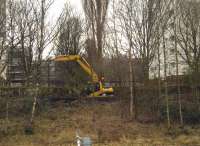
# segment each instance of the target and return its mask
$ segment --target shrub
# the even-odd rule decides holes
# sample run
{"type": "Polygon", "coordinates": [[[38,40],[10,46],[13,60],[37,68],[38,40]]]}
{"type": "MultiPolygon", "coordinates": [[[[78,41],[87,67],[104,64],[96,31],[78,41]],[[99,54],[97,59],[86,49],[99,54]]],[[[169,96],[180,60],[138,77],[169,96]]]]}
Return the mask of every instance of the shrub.
{"type": "MultiPolygon", "coordinates": [[[[183,104],[182,107],[182,111],[184,123],[189,124],[199,124],[200,122],[200,111],[197,104],[194,104],[192,105],[188,103],[187,104],[183,104]]],[[[169,105],[170,115],[170,119],[176,122],[180,121],[179,120],[179,105],[174,103],[172,103],[169,105]]],[[[160,107],[160,118],[162,121],[166,119],[166,105],[162,104],[160,107]]]]}

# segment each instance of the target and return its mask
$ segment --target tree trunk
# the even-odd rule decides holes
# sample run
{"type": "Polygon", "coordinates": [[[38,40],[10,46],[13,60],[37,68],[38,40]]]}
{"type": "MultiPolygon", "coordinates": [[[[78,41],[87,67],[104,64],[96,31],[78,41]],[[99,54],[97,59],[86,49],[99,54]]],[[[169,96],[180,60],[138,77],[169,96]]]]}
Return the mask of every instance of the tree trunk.
{"type": "MultiPolygon", "coordinates": [[[[174,36],[175,40],[173,41],[175,41],[174,46],[175,44],[174,48],[175,46],[175,50],[176,66],[176,78],[177,82],[176,80],[177,88],[177,93],[179,108],[179,115],[181,127],[183,124],[183,120],[182,111],[182,107],[181,94],[180,96],[181,92],[180,87],[179,70],[179,64],[178,55],[177,40],[177,34],[176,30],[177,32],[176,25],[176,12],[175,12],[174,19],[174,36]]],[[[176,11],[176,0],[175,2],[175,11],[176,11]]]]}
{"type": "MultiPolygon", "coordinates": [[[[157,119],[159,115],[159,102],[161,98],[161,67],[160,52],[160,45],[158,47],[158,53],[157,51],[158,55],[158,92],[157,107],[157,119]]],[[[160,40],[159,39],[159,44],[160,44],[160,40]]]]}
{"type": "Polygon", "coordinates": [[[34,124],[33,123],[34,118],[36,109],[37,100],[39,93],[39,84],[37,84],[36,90],[36,94],[34,98],[32,109],[31,117],[30,121],[30,125],[34,124]]]}
{"type": "Polygon", "coordinates": [[[163,47],[164,61],[164,72],[165,84],[164,82],[165,89],[165,93],[166,107],[167,121],[167,125],[169,129],[171,127],[170,120],[169,104],[168,90],[167,83],[167,60],[166,56],[167,58],[166,53],[165,38],[165,32],[163,27],[163,35],[162,33],[163,41],[163,47]]]}
{"type": "Polygon", "coordinates": [[[41,0],[41,18],[40,22],[41,20],[40,29],[40,39],[38,51],[37,69],[37,73],[36,77],[37,79],[36,83],[39,83],[40,85],[40,81],[41,67],[42,59],[42,55],[44,48],[44,31],[45,27],[44,29],[45,25],[44,27],[45,23],[45,4],[46,0],[41,0]]]}
{"type": "Polygon", "coordinates": [[[146,58],[145,61],[143,65],[144,70],[143,74],[144,72],[144,83],[148,83],[149,79],[149,62],[146,58]]]}
{"type": "Polygon", "coordinates": [[[98,65],[98,71],[101,77],[102,75],[103,77],[103,71],[102,73],[103,67],[103,60],[102,55],[103,57],[102,53],[103,55],[102,46],[102,39],[103,33],[102,35],[103,29],[103,28],[100,23],[97,27],[97,55],[98,59],[97,57],[98,65]]]}
{"type": "Polygon", "coordinates": [[[134,100],[133,97],[134,99],[133,94],[133,75],[132,60],[131,49],[130,47],[129,54],[129,74],[130,88],[130,115],[132,119],[133,117],[133,104],[134,100]]]}
{"type": "Polygon", "coordinates": [[[6,105],[6,131],[4,132],[8,133],[9,123],[9,102],[7,100],[6,105]]]}

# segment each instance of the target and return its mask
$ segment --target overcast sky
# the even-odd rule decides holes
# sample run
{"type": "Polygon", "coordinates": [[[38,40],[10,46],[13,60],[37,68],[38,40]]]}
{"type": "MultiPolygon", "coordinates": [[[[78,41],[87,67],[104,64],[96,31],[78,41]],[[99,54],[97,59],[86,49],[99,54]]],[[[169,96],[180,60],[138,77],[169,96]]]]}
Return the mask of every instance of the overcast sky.
{"type": "MultiPolygon", "coordinates": [[[[67,1],[76,11],[78,11],[76,12],[81,14],[83,11],[82,7],[82,3],[81,1],[83,0],[55,0],[53,4],[49,10],[48,12],[48,16],[47,18],[48,24],[49,22],[51,26],[54,26],[56,23],[57,18],[59,17],[64,7],[64,5],[67,1]]],[[[49,51],[52,47],[52,42],[44,51],[44,55],[43,53],[44,57],[45,57],[49,55],[49,51]]]]}
{"type": "Polygon", "coordinates": [[[64,4],[67,2],[71,4],[71,6],[77,10],[77,12],[80,12],[81,14],[82,10],[82,4],[81,0],[55,0],[54,4],[52,5],[50,10],[49,11],[49,16],[52,21],[54,21],[59,15],[62,11],[63,7],[64,9],[64,4]]]}

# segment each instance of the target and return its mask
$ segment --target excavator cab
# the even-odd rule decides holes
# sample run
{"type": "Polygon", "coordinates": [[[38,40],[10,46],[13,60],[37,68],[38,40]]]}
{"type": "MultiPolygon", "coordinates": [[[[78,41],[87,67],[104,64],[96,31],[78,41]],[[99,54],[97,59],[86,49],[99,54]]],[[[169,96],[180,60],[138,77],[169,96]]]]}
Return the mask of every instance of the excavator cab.
{"type": "Polygon", "coordinates": [[[87,87],[85,89],[86,93],[85,91],[86,95],[90,95],[92,93],[96,92],[100,90],[100,84],[98,82],[96,83],[89,82],[87,85],[87,87]]]}
{"type": "Polygon", "coordinates": [[[86,95],[89,95],[89,97],[101,97],[112,96],[114,92],[112,87],[111,85],[107,83],[103,84],[102,82],[98,82],[94,83],[89,83],[86,89],[86,95]]]}

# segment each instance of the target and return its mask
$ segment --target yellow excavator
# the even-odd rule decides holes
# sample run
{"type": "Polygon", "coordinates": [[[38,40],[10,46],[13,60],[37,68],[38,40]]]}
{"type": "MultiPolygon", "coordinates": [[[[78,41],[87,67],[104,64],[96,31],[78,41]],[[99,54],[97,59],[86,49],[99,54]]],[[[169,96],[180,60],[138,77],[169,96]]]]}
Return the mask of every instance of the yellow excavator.
{"type": "Polygon", "coordinates": [[[79,55],[59,55],[54,58],[54,61],[59,62],[68,62],[73,61],[78,63],[82,68],[91,78],[91,82],[89,82],[88,87],[86,89],[85,93],[90,97],[101,97],[112,96],[114,93],[113,87],[110,86],[109,83],[104,83],[102,79],[99,78],[97,74],[92,67],[86,60],[86,59],[82,57],[79,55]]]}

